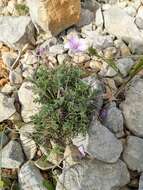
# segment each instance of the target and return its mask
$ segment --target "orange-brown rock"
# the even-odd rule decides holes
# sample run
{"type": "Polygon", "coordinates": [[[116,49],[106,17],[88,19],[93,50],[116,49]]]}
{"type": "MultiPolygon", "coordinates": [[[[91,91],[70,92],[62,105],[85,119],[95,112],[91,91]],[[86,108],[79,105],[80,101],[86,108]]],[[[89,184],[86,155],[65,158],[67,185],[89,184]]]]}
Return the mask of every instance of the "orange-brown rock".
{"type": "Polygon", "coordinates": [[[52,35],[56,35],[58,34],[67,28],[75,24],[79,21],[80,17],[80,11],[81,7],[80,0],[27,0],[27,4],[28,4],[30,10],[30,14],[34,23],[37,25],[39,25],[44,31],[49,32],[49,30],[52,35]]]}

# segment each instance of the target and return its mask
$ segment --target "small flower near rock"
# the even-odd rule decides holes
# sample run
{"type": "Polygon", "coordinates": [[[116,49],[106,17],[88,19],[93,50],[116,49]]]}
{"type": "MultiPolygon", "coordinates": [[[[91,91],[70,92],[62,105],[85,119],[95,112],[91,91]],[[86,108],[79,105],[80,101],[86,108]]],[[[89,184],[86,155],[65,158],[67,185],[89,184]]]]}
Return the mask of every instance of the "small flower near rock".
{"type": "Polygon", "coordinates": [[[84,151],[84,146],[82,145],[81,144],[78,148],[79,152],[80,151],[82,158],[86,156],[85,149],[84,151]]]}
{"type": "Polygon", "coordinates": [[[64,47],[66,48],[64,49],[68,49],[75,53],[79,52],[83,52],[87,50],[87,45],[85,40],[77,37],[78,36],[71,36],[68,40],[64,47]]]}

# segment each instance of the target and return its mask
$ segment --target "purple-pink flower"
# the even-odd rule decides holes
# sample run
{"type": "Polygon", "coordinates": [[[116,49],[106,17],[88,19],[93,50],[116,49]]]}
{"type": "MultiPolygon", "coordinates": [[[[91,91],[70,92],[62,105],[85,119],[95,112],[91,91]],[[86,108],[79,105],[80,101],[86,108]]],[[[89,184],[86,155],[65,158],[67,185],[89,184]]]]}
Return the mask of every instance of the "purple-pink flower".
{"type": "Polygon", "coordinates": [[[87,45],[84,39],[79,38],[76,36],[71,36],[68,40],[64,47],[66,48],[64,49],[68,49],[75,53],[78,52],[82,52],[86,50],[87,49],[87,45]]]}
{"type": "Polygon", "coordinates": [[[81,153],[81,157],[85,157],[86,155],[83,145],[80,145],[78,148],[79,152],[81,153]]]}

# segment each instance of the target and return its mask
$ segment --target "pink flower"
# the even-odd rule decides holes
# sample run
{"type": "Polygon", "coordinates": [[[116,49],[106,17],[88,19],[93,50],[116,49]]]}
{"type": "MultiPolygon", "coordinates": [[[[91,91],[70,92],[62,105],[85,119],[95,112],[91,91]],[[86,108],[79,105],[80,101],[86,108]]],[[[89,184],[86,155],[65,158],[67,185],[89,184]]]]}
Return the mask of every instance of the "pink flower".
{"type": "Polygon", "coordinates": [[[65,44],[64,48],[65,46],[65,49],[68,49],[75,53],[78,52],[82,52],[86,50],[87,49],[87,45],[84,39],[80,39],[76,36],[72,36],[67,40],[69,41],[65,44]]]}
{"type": "Polygon", "coordinates": [[[83,145],[80,145],[78,148],[79,152],[80,150],[81,156],[81,157],[85,157],[86,155],[83,145]]]}

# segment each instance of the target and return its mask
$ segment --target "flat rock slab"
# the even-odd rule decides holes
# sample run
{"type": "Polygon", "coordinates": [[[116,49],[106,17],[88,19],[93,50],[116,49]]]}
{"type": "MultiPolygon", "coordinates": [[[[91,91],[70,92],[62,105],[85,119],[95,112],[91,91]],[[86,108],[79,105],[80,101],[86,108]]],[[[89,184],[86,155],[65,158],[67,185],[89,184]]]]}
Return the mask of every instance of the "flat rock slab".
{"type": "Polygon", "coordinates": [[[14,99],[4,95],[1,93],[0,94],[0,122],[1,122],[10,118],[10,116],[12,116],[16,111],[14,104],[14,99]]]}
{"type": "Polygon", "coordinates": [[[126,163],[128,166],[128,168],[134,171],[143,172],[143,139],[133,136],[129,136],[127,139],[127,143],[124,150],[123,154],[123,158],[126,163]]]}
{"type": "Polygon", "coordinates": [[[104,12],[105,29],[111,34],[116,36],[116,37],[120,38],[128,43],[133,53],[142,53],[143,51],[143,39],[141,33],[134,22],[134,18],[128,15],[125,10],[122,9],[116,6],[112,6],[112,7],[105,11],[104,12]]]}
{"type": "Polygon", "coordinates": [[[12,140],[12,141],[9,142],[0,152],[0,156],[2,156],[1,165],[2,168],[14,169],[18,169],[24,161],[24,157],[21,146],[18,142],[12,140]]]}
{"type": "Polygon", "coordinates": [[[125,101],[121,103],[121,105],[120,106],[123,111],[123,113],[125,120],[126,127],[134,134],[140,137],[143,137],[143,79],[136,77],[135,80],[134,78],[130,84],[130,85],[126,91],[125,96],[125,101]]]}
{"type": "Polygon", "coordinates": [[[64,186],[66,190],[106,190],[120,189],[120,188],[128,183],[130,178],[129,173],[126,166],[123,162],[119,160],[119,161],[113,164],[108,164],[95,160],[84,160],[79,164],[75,165],[69,168],[64,169],[62,174],[59,178],[57,185],[56,190],[61,190],[65,189],[63,188],[64,186]]]}
{"type": "Polygon", "coordinates": [[[34,26],[29,16],[21,16],[17,17],[5,16],[1,16],[0,19],[0,42],[1,42],[7,45],[12,48],[17,49],[21,49],[25,44],[29,43],[34,44],[35,42],[34,38],[35,30],[34,26]]]}
{"type": "Polygon", "coordinates": [[[100,123],[100,122],[96,120],[91,123],[91,125],[88,134],[86,138],[86,151],[92,156],[99,160],[109,163],[113,163],[117,161],[118,160],[123,149],[121,141],[116,138],[114,134],[100,123]]]}
{"type": "Polygon", "coordinates": [[[32,162],[28,162],[24,164],[21,168],[18,176],[20,187],[21,190],[46,190],[48,189],[43,186],[43,184],[44,178],[42,176],[40,172],[32,162]]]}

